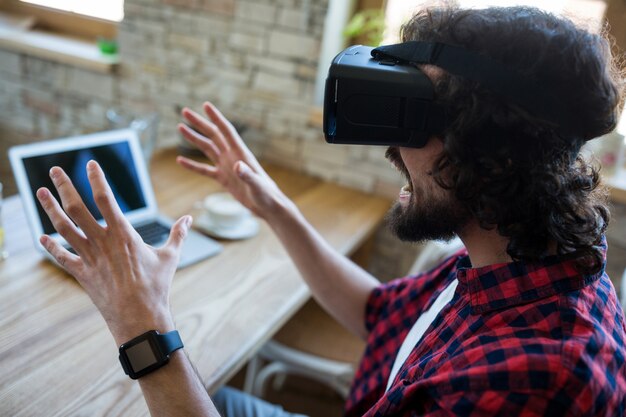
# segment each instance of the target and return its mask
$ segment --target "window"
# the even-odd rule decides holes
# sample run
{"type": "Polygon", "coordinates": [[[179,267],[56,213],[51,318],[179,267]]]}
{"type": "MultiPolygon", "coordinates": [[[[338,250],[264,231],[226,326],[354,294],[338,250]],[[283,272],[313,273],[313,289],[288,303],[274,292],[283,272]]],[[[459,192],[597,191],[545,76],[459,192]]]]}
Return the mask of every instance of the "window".
{"type": "Polygon", "coordinates": [[[34,30],[53,34],[66,35],[92,42],[99,38],[114,39],[117,35],[117,25],[123,17],[123,0],[13,0],[0,0],[0,12],[27,19],[32,23],[27,28],[34,30]]]}
{"type": "Polygon", "coordinates": [[[104,1],[100,0],[20,0],[23,2],[79,14],[116,22],[120,22],[123,18],[124,14],[123,5],[123,0],[108,0],[104,1]]]}
{"type": "Polygon", "coordinates": [[[105,53],[103,47],[111,45],[110,41],[116,39],[118,23],[123,17],[123,0],[0,0],[0,15],[1,19],[0,44],[4,49],[64,64],[83,67],[89,70],[106,73],[114,71],[119,61],[117,54],[105,53]]]}
{"type": "Polygon", "coordinates": [[[340,0],[329,0],[327,14],[325,22],[323,39],[322,40],[321,49],[317,71],[314,102],[317,105],[322,105],[324,96],[324,92],[325,80],[327,76],[329,67],[335,55],[343,49],[345,42],[342,32],[349,19],[351,8],[351,2],[340,0]]]}

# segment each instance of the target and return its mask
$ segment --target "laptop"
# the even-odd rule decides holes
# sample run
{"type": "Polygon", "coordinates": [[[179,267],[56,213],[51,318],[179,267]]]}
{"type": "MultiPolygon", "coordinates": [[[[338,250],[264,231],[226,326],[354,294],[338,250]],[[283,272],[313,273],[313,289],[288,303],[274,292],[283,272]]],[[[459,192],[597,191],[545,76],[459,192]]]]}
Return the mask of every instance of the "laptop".
{"type": "MultiPolygon", "coordinates": [[[[86,163],[93,158],[100,164],[110,185],[117,202],[129,221],[147,243],[158,247],[167,241],[173,220],[161,215],[158,209],[154,193],[136,131],[129,128],[86,135],[16,146],[9,149],[9,157],[35,245],[50,259],[55,261],[39,243],[39,237],[44,233],[55,239],[66,248],[73,251],[68,243],[57,233],[47,215],[36,198],[36,191],[41,187],[47,187],[60,202],[59,197],[49,176],[49,170],[54,166],[59,166],[67,173],[91,213],[100,224],[104,224],[103,218],[95,204],[86,172],[86,163]]],[[[219,253],[222,249],[221,245],[210,238],[190,229],[183,246],[178,267],[182,268],[219,253]]]]}

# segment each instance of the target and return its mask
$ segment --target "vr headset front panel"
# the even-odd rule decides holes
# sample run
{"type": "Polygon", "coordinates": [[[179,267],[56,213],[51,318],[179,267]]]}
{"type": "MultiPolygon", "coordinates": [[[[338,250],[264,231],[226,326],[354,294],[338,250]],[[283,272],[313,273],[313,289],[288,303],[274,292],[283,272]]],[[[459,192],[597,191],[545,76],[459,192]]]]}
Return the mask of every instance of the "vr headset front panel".
{"type": "Polygon", "coordinates": [[[428,136],[427,121],[434,96],[432,84],[428,77],[415,66],[399,65],[392,61],[377,61],[371,58],[371,47],[359,46],[346,49],[335,58],[330,68],[326,85],[324,119],[324,132],[328,143],[411,146],[418,147],[423,146],[428,136]]]}

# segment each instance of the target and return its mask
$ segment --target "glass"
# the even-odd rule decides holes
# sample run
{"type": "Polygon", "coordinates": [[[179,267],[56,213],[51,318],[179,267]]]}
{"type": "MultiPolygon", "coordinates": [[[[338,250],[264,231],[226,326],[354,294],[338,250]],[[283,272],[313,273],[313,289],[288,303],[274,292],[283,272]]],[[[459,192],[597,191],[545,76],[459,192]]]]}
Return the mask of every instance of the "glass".
{"type": "Polygon", "coordinates": [[[109,124],[112,129],[130,128],[136,131],[139,137],[143,155],[147,165],[149,167],[150,159],[156,145],[158,130],[159,116],[156,112],[140,115],[114,108],[109,108],[106,113],[109,124]]]}
{"type": "Polygon", "coordinates": [[[4,259],[8,256],[8,254],[5,249],[5,234],[3,225],[2,221],[2,217],[3,195],[3,186],[1,182],[0,185],[0,261],[4,259]]]}

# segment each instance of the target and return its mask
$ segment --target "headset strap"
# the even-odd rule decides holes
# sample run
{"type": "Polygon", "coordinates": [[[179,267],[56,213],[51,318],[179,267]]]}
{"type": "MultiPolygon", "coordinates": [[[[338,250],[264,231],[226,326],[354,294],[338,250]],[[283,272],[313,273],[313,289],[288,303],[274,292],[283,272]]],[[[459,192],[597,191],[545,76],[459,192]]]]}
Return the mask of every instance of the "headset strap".
{"type": "Polygon", "coordinates": [[[537,83],[522,75],[514,69],[488,57],[460,47],[434,42],[409,41],[404,43],[381,46],[372,50],[371,54],[374,59],[379,60],[390,59],[405,63],[420,64],[431,64],[439,67],[455,75],[464,77],[479,83],[489,90],[507,97],[530,113],[554,124],[561,132],[572,134],[577,131],[575,123],[569,113],[566,105],[548,89],[540,87],[537,83]]]}

